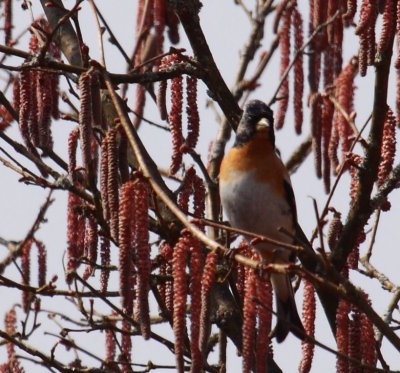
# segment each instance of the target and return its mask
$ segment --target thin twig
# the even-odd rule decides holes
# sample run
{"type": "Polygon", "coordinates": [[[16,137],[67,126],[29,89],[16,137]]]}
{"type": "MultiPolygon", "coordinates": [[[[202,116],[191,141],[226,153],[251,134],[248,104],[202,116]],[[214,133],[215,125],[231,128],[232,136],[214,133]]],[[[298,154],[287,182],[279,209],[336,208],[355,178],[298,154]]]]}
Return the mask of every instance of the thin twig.
{"type": "Polygon", "coordinates": [[[99,41],[100,56],[101,62],[104,67],[106,66],[105,63],[104,45],[103,40],[103,31],[100,25],[100,24],[98,16],[98,11],[96,6],[93,0],[89,0],[90,7],[91,7],[93,12],[97,29],[98,43],[99,41]]]}
{"type": "Polygon", "coordinates": [[[24,239],[20,242],[18,244],[15,248],[15,250],[11,251],[9,255],[0,263],[0,274],[2,274],[7,266],[17,258],[21,255],[22,248],[27,241],[33,237],[36,232],[40,227],[40,226],[45,220],[45,216],[47,212],[48,208],[49,208],[53,201],[51,198],[52,193],[51,190],[43,204],[40,208],[38,213],[34,221],[24,239]]]}
{"type": "MultiPolygon", "coordinates": [[[[61,362],[49,356],[44,354],[40,351],[35,348],[30,346],[26,344],[2,330],[0,330],[0,337],[4,339],[31,355],[39,358],[49,366],[53,367],[57,369],[61,372],[67,373],[71,371],[69,367],[64,366],[61,362]]],[[[77,369],[76,372],[80,372],[82,370],[77,369]]]]}
{"type": "Polygon", "coordinates": [[[376,212],[375,219],[373,226],[372,234],[370,238],[370,242],[365,256],[366,261],[368,261],[368,263],[370,259],[372,254],[372,251],[375,241],[380,220],[381,210],[379,207],[376,212]]]}
{"type": "Polygon", "coordinates": [[[121,45],[118,41],[107,22],[106,21],[102,14],[94,2],[93,2],[96,12],[99,17],[107,30],[110,36],[110,42],[116,46],[117,48],[121,53],[128,65],[130,64],[130,59],[129,57],[121,45]]]}
{"type": "MultiPolygon", "coordinates": [[[[398,287],[392,298],[384,315],[383,314],[383,319],[385,323],[390,324],[392,320],[392,317],[394,310],[398,308],[398,306],[400,299],[400,287],[398,287]]],[[[376,335],[376,339],[378,343],[379,347],[382,343],[383,337],[383,334],[380,330],[376,335]]]]}

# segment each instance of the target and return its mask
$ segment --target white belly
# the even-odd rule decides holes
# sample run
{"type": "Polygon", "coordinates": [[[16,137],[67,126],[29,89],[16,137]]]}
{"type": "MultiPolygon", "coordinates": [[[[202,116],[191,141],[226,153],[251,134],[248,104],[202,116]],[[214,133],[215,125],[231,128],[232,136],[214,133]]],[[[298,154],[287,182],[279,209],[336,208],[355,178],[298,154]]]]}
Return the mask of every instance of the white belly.
{"type": "MultiPolygon", "coordinates": [[[[290,232],[294,232],[292,212],[289,205],[285,199],[277,199],[268,185],[259,183],[250,173],[238,172],[227,182],[220,182],[220,193],[222,205],[227,218],[232,226],[276,239],[288,243],[292,243],[292,239],[286,235],[278,231],[279,227],[283,227],[290,232]]],[[[272,249],[277,250],[277,247],[262,243],[257,245],[257,249],[272,249]]],[[[288,255],[287,250],[279,249],[286,254],[284,256],[288,255]]]]}

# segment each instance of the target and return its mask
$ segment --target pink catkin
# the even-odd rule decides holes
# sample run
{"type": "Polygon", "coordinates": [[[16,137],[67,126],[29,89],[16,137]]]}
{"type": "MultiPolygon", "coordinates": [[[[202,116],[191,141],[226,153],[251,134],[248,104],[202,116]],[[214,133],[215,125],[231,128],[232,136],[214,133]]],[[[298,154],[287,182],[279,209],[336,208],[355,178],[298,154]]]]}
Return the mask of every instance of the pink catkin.
{"type": "Polygon", "coordinates": [[[122,364],[121,365],[121,370],[123,373],[132,371],[130,366],[131,358],[132,343],[131,339],[130,328],[131,326],[129,321],[125,319],[122,322],[122,328],[121,347],[121,351],[120,360],[122,364]]]}
{"type": "Polygon", "coordinates": [[[323,179],[326,193],[329,193],[330,189],[331,173],[331,162],[329,154],[329,145],[331,136],[332,128],[332,121],[334,109],[333,106],[328,97],[324,96],[323,98],[322,113],[321,125],[322,129],[322,153],[323,179]]]}
{"type": "MultiPolygon", "coordinates": [[[[330,84],[336,78],[342,69],[342,51],[343,37],[344,25],[342,17],[339,16],[331,23],[327,26],[328,46],[329,54],[332,59],[332,79],[329,83],[327,82],[325,83],[330,84]]],[[[334,17],[335,13],[339,11],[343,11],[343,6],[339,1],[335,0],[331,0],[328,4],[327,15],[329,20],[334,17]]]]}
{"type": "MultiPolygon", "coordinates": [[[[352,313],[352,318],[350,319],[349,330],[349,339],[348,356],[361,362],[361,351],[360,347],[361,347],[360,339],[361,337],[360,312],[356,306],[352,305],[350,306],[352,313]]],[[[358,367],[358,364],[351,361],[349,361],[349,371],[352,372],[357,371],[358,367]]]]}
{"type": "Polygon", "coordinates": [[[98,177],[99,155],[99,147],[97,139],[96,140],[95,136],[92,136],[91,139],[90,147],[92,164],[93,178],[96,182],[98,177]]]}
{"type": "Polygon", "coordinates": [[[239,295],[241,300],[243,301],[244,297],[245,276],[245,267],[241,264],[236,262],[235,267],[235,281],[236,289],[239,295]]]}
{"type": "Polygon", "coordinates": [[[194,167],[189,167],[186,171],[185,175],[178,198],[178,204],[181,210],[188,214],[189,211],[189,199],[191,195],[193,192],[193,183],[196,173],[194,167]]]}
{"type": "Polygon", "coordinates": [[[20,107],[20,78],[18,77],[14,77],[13,84],[13,107],[16,112],[19,113],[20,107]]]}
{"type": "MultiPolygon", "coordinates": [[[[394,159],[396,151],[396,119],[390,107],[388,106],[385,121],[383,131],[382,141],[381,148],[381,160],[378,169],[378,178],[377,183],[378,187],[381,187],[387,179],[389,175],[393,168],[394,159]]],[[[381,209],[384,211],[388,211],[391,207],[391,205],[387,198],[381,205],[381,209]]]]}
{"type": "MultiPolygon", "coordinates": [[[[8,335],[13,336],[15,335],[16,331],[16,320],[17,322],[15,308],[13,307],[7,312],[6,312],[4,321],[5,329],[8,335]]],[[[8,359],[10,360],[14,358],[15,350],[14,346],[15,345],[8,341],[7,346],[7,351],[8,359]]]]}
{"type": "Polygon", "coordinates": [[[189,200],[191,195],[193,195],[193,213],[194,217],[200,219],[204,217],[205,211],[205,189],[204,184],[201,178],[197,176],[193,166],[187,169],[185,175],[178,198],[178,204],[182,211],[188,214],[189,210],[189,200]]]}
{"type": "MultiPolygon", "coordinates": [[[[245,294],[246,269],[246,268],[243,264],[237,263],[235,266],[235,273],[236,271],[235,281],[236,289],[242,301],[243,301],[245,294]]],[[[238,247],[242,255],[246,257],[251,258],[252,254],[252,251],[247,242],[244,238],[240,243],[238,247]]]]}
{"type": "MultiPolygon", "coordinates": [[[[397,2],[396,17],[396,26],[397,46],[397,57],[395,61],[395,68],[398,69],[400,68],[400,2],[397,2]]],[[[397,73],[397,77],[399,74],[400,73],[397,73]]],[[[396,90],[399,91],[399,89],[396,90]]],[[[398,95],[400,94],[398,93],[397,93],[398,95]]]]}
{"type": "Polygon", "coordinates": [[[396,73],[396,115],[397,125],[399,128],[400,124],[400,70],[397,70],[396,73]]]}
{"type": "MultiPolygon", "coordinates": [[[[29,123],[30,137],[31,141],[34,145],[46,150],[51,149],[53,145],[51,130],[51,117],[58,118],[59,115],[58,106],[59,93],[58,95],[59,74],[55,73],[44,72],[39,70],[31,70],[28,72],[31,76],[31,110],[29,114],[29,123]]],[[[32,23],[31,27],[36,31],[32,33],[29,44],[30,51],[34,53],[39,53],[42,45],[46,42],[47,35],[50,30],[48,23],[44,19],[40,19],[32,23]]],[[[50,42],[46,58],[53,59],[60,59],[60,50],[54,42],[50,42]]]]}
{"type": "Polygon", "coordinates": [[[100,291],[102,292],[106,292],[107,290],[110,273],[110,269],[106,267],[110,266],[110,241],[108,237],[102,236],[101,237],[101,254],[100,252],[101,258],[101,264],[102,266],[100,278],[100,291]]]}
{"type": "MultiPolygon", "coordinates": [[[[315,329],[316,305],[315,292],[312,283],[309,281],[305,280],[304,283],[303,309],[302,312],[302,322],[305,329],[306,334],[314,339],[315,329]]],[[[314,354],[314,344],[306,341],[302,341],[302,359],[299,366],[299,372],[304,373],[310,372],[313,358],[314,354]]]]}
{"type": "MultiPolygon", "coordinates": [[[[171,267],[172,255],[173,251],[171,247],[167,242],[163,242],[159,247],[159,254],[162,258],[162,263],[159,267],[159,276],[166,276],[171,271],[171,267]]],[[[166,280],[157,284],[157,286],[160,296],[163,300],[166,307],[170,313],[172,310],[172,299],[168,299],[168,293],[167,289],[171,283],[171,281],[166,280]]]]}
{"type": "Polygon", "coordinates": [[[272,308],[272,287],[270,281],[262,279],[259,275],[256,278],[256,291],[258,303],[256,307],[258,322],[258,331],[256,343],[256,371],[260,373],[264,373],[266,369],[267,358],[270,341],[269,335],[271,331],[272,315],[270,311],[272,308]]]}
{"type": "MultiPolygon", "coordinates": [[[[324,30],[314,37],[311,42],[310,46],[311,52],[309,56],[308,79],[311,94],[318,91],[319,83],[320,79],[321,65],[321,53],[322,47],[321,38],[323,34],[324,30]]],[[[320,22],[323,16],[320,11],[319,0],[310,0],[310,10],[309,35],[311,35],[320,22]]]]}
{"type": "MultiPolygon", "coordinates": [[[[172,316],[173,313],[174,296],[173,293],[173,281],[167,281],[165,285],[165,304],[167,309],[172,316]]],[[[167,274],[172,274],[172,260],[171,259],[171,263],[168,264],[166,268],[167,274]]]]}
{"type": "MultiPolygon", "coordinates": [[[[331,18],[338,9],[338,1],[334,0],[328,0],[326,3],[326,15],[328,19],[331,18]]],[[[335,21],[329,23],[326,27],[327,42],[330,44],[334,43],[334,37],[335,21]]]]}
{"type": "MultiPolygon", "coordinates": [[[[326,2],[323,0],[312,0],[312,6],[310,6],[311,13],[312,27],[313,30],[326,21],[327,15],[327,11],[326,2]]],[[[323,29],[322,34],[326,33],[325,29],[324,31],[323,29]]],[[[326,37],[326,35],[321,35],[321,37],[326,37]]]]}
{"type": "Polygon", "coordinates": [[[40,146],[39,122],[38,113],[40,112],[39,103],[41,104],[41,99],[38,95],[39,86],[38,88],[39,81],[38,76],[40,71],[32,70],[30,71],[31,79],[31,91],[32,89],[31,102],[32,110],[29,114],[29,121],[28,121],[30,140],[34,146],[40,146]]]}
{"type": "MultiPolygon", "coordinates": [[[[178,171],[182,161],[182,151],[185,150],[183,146],[182,123],[183,95],[182,80],[182,76],[177,76],[171,80],[171,107],[169,115],[169,122],[171,130],[172,140],[172,158],[170,168],[170,173],[174,174],[178,171]]],[[[170,55],[162,58],[160,65],[159,70],[163,70],[170,66],[174,65],[180,61],[179,56],[175,55],[170,55]]],[[[164,103],[165,95],[166,83],[161,83],[159,89],[159,96],[157,100],[161,116],[164,116],[166,111],[164,103]]]]}
{"type": "MultiPolygon", "coordinates": [[[[21,265],[22,283],[25,285],[30,285],[30,255],[33,239],[29,239],[24,242],[22,247],[21,258],[21,265]]],[[[32,295],[27,291],[22,291],[22,307],[25,312],[29,311],[32,295]]]]}
{"type": "Polygon", "coordinates": [[[366,73],[368,64],[368,53],[367,55],[368,47],[368,39],[365,37],[361,38],[360,36],[360,46],[358,56],[358,60],[360,75],[365,77],[366,73]]]}
{"type": "Polygon", "coordinates": [[[101,144],[100,173],[100,191],[101,195],[103,212],[103,216],[106,221],[109,221],[110,215],[108,199],[108,144],[107,137],[104,137],[101,144]]]}
{"type": "Polygon", "coordinates": [[[383,132],[381,148],[381,161],[379,165],[378,172],[378,178],[377,183],[379,187],[383,185],[392,170],[396,148],[396,120],[392,110],[388,107],[387,109],[383,132]]]}
{"type": "Polygon", "coordinates": [[[13,117],[9,111],[3,106],[1,106],[0,109],[0,132],[4,130],[9,126],[13,119],[13,117]]]}
{"type": "Polygon", "coordinates": [[[166,99],[167,81],[165,80],[159,82],[158,87],[156,99],[157,105],[159,111],[160,117],[162,120],[166,120],[168,116],[168,114],[166,104],[166,99]]]}
{"type": "Polygon", "coordinates": [[[83,164],[85,168],[88,175],[92,175],[91,148],[92,127],[91,92],[91,82],[93,69],[88,71],[81,74],[79,79],[80,101],[79,125],[80,133],[80,143],[82,152],[82,156],[83,164]]]}
{"type": "Polygon", "coordinates": [[[124,311],[128,314],[132,314],[133,300],[132,278],[133,272],[133,261],[134,248],[132,244],[132,233],[135,222],[134,220],[135,216],[134,211],[135,207],[134,202],[134,181],[129,181],[122,186],[121,191],[121,202],[119,206],[119,235],[118,239],[119,245],[119,265],[120,287],[120,292],[121,300],[124,311]]]}
{"type": "Polygon", "coordinates": [[[331,134],[329,143],[328,148],[328,154],[332,167],[333,173],[336,174],[338,173],[339,163],[338,155],[339,139],[338,128],[332,125],[332,134],[331,134]]]}
{"type": "MultiPolygon", "coordinates": [[[[27,122],[29,130],[29,138],[31,143],[35,146],[39,146],[39,137],[38,114],[39,110],[38,105],[38,77],[39,71],[33,69],[27,71],[30,77],[30,110],[28,113],[28,120],[27,122]]],[[[29,43],[29,50],[35,53],[39,50],[38,39],[35,34],[32,34],[29,43]]],[[[22,83],[22,76],[21,81],[22,83]]]]}
{"type": "Polygon", "coordinates": [[[355,31],[357,35],[359,35],[360,40],[359,57],[358,55],[359,63],[359,70],[361,76],[365,76],[367,67],[367,65],[370,65],[374,63],[375,53],[375,24],[377,15],[376,2],[367,0],[363,0],[360,11],[360,20],[357,26],[355,31]]]}
{"type": "Polygon", "coordinates": [[[363,0],[360,11],[360,19],[358,24],[355,30],[356,34],[359,35],[365,31],[369,26],[375,17],[374,12],[376,12],[376,6],[373,1],[367,0],[363,0]]]}
{"type": "Polygon", "coordinates": [[[333,250],[342,232],[343,226],[343,224],[341,220],[341,213],[335,210],[334,215],[329,225],[327,235],[327,242],[330,249],[331,250],[333,250]]]}
{"type": "Polygon", "coordinates": [[[347,260],[348,266],[351,269],[356,269],[358,268],[359,256],[359,246],[365,241],[366,237],[365,231],[363,229],[359,234],[356,241],[355,245],[352,250],[348,256],[347,260]]]}
{"type": "Polygon", "coordinates": [[[199,219],[204,217],[205,213],[205,198],[206,192],[204,184],[201,178],[196,175],[193,181],[194,206],[194,216],[199,219]]]}
{"type": "MultiPolygon", "coordinates": [[[[282,79],[283,76],[290,63],[290,34],[291,14],[291,10],[285,10],[282,17],[281,26],[279,33],[280,37],[281,63],[280,61],[280,75],[282,79]]],[[[279,92],[279,103],[276,122],[275,126],[278,130],[283,127],[284,122],[288,105],[289,93],[289,82],[287,76],[281,86],[279,92]]]]}
{"type": "Polygon", "coordinates": [[[78,196],[71,192],[69,192],[68,196],[67,219],[67,255],[68,259],[67,266],[67,281],[70,283],[72,280],[70,273],[74,271],[78,268],[80,259],[83,253],[83,244],[82,239],[84,236],[84,230],[85,224],[83,215],[78,212],[78,208],[83,204],[83,200],[78,196]]]}
{"type": "Polygon", "coordinates": [[[182,146],[182,82],[182,78],[183,77],[179,76],[172,79],[171,86],[171,108],[169,116],[169,120],[171,128],[172,140],[172,159],[170,169],[170,174],[175,174],[178,170],[181,164],[182,160],[181,146],[182,146]]]}
{"type": "Polygon", "coordinates": [[[51,126],[52,104],[52,98],[51,85],[49,85],[49,81],[47,78],[46,73],[42,72],[37,72],[37,81],[36,86],[38,101],[37,110],[36,117],[37,115],[39,141],[38,146],[43,149],[51,149],[53,145],[50,124],[51,126]]]}
{"type": "Polygon", "coordinates": [[[25,144],[29,149],[33,147],[30,139],[29,126],[30,113],[34,109],[32,105],[32,77],[29,71],[26,70],[21,72],[19,81],[20,83],[19,94],[20,92],[19,101],[19,126],[20,132],[25,144]]]}
{"type": "Polygon", "coordinates": [[[359,183],[359,179],[357,166],[361,164],[362,160],[361,156],[353,153],[348,155],[348,159],[349,157],[349,162],[352,164],[349,169],[351,178],[350,189],[350,197],[352,202],[356,199],[357,191],[358,193],[359,183]]]}
{"type": "Polygon", "coordinates": [[[199,348],[203,355],[207,352],[206,351],[209,333],[210,322],[209,318],[211,310],[210,298],[210,294],[213,284],[215,280],[215,273],[217,261],[217,255],[214,251],[210,251],[206,256],[204,268],[202,277],[201,282],[201,304],[200,319],[199,342],[199,348]]]}
{"type": "MultiPolygon", "coordinates": [[[[6,373],[23,373],[24,371],[20,366],[18,358],[15,354],[15,348],[13,342],[7,342],[7,350],[8,362],[3,365],[5,370],[3,371],[6,373]]],[[[4,322],[5,326],[5,330],[7,334],[11,336],[15,336],[16,332],[16,313],[14,308],[12,308],[6,313],[4,322]]]]}
{"type": "Polygon", "coordinates": [[[201,297],[202,270],[203,268],[203,257],[200,243],[196,238],[191,238],[190,253],[191,253],[190,260],[190,284],[191,306],[191,338],[190,342],[191,348],[191,359],[192,363],[191,372],[200,372],[202,369],[202,354],[199,347],[200,321],[201,297]]]}
{"type": "Polygon", "coordinates": [[[110,229],[111,235],[114,240],[118,237],[119,221],[119,201],[118,178],[118,155],[117,138],[116,140],[117,132],[117,128],[112,128],[108,133],[106,137],[107,141],[107,159],[108,163],[107,170],[107,196],[109,213],[110,225],[110,229]]]}
{"type": "Polygon", "coordinates": [[[186,95],[187,99],[186,110],[188,121],[188,133],[185,142],[189,149],[194,150],[198,141],[200,124],[197,102],[197,77],[187,76],[186,81],[186,95]]]}
{"type": "MultiPolygon", "coordinates": [[[[303,120],[303,101],[304,83],[303,60],[303,54],[301,53],[297,58],[294,67],[294,92],[293,96],[294,104],[295,128],[296,133],[299,134],[301,133],[303,120]]],[[[303,21],[301,15],[297,9],[298,8],[294,8],[292,18],[293,16],[293,32],[295,40],[295,49],[296,51],[300,50],[303,45],[303,21]]]]}
{"type": "MultiPolygon", "coordinates": [[[[347,301],[343,299],[340,299],[336,315],[336,339],[338,352],[342,354],[347,356],[349,347],[349,320],[348,316],[349,310],[349,305],[347,301]]],[[[349,367],[348,360],[342,358],[338,356],[336,365],[337,373],[349,373],[349,367]]]]}
{"type": "Polygon", "coordinates": [[[242,371],[245,373],[250,373],[252,369],[253,359],[253,355],[254,341],[256,326],[256,305],[253,298],[256,296],[255,275],[254,270],[246,267],[245,284],[245,292],[243,308],[243,325],[242,329],[243,347],[242,371]]]}
{"type": "MultiPolygon", "coordinates": [[[[105,347],[106,353],[105,360],[106,366],[115,360],[116,350],[116,343],[115,336],[112,330],[115,326],[115,324],[116,324],[114,320],[107,320],[110,325],[110,328],[105,330],[105,347]]],[[[116,316],[114,313],[110,316],[114,317],[116,316]]]]}
{"type": "Polygon", "coordinates": [[[362,359],[363,363],[375,367],[376,365],[376,359],[377,361],[376,355],[375,344],[376,346],[374,333],[373,324],[369,318],[363,313],[361,315],[361,346],[360,348],[362,352],[362,359]]]}
{"type": "MultiPolygon", "coordinates": [[[[37,36],[39,34],[35,33],[31,33],[31,36],[29,42],[29,51],[35,53],[39,52],[40,48],[39,44],[39,40],[37,36]]],[[[38,26],[37,20],[36,22],[33,22],[32,26],[36,28],[37,32],[38,31],[36,26],[38,26]]],[[[40,23],[40,20],[39,21],[40,23]]]]}
{"type": "Polygon", "coordinates": [[[312,148],[314,155],[314,162],[316,174],[319,179],[322,175],[322,167],[321,169],[322,161],[321,146],[322,130],[321,132],[322,118],[322,96],[318,93],[316,93],[311,96],[310,101],[310,120],[311,126],[312,144],[312,148]]]}
{"type": "MultiPolygon", "coordinates": [[[[349,115],[353,112],[354,86],[354,79],[357,72],[357,64],[356,60],[352,58],[338,77],[336,81],[336,86],[335,95],[337,100],[344,110],[349,115]]],[[[353,132],[349,124],[345,118],[337,109],[334,114],[334,127],[337,131],[339,136],[343,157],[346,155],[350,148],[351,144],[353,132]]]]}
{"type": "Polygon", "coordinates": [[[149,286],[151,269],[149,240],[148,213],[149,188],[146,182],[139,179],[135,184],[134,192],[135,200],[135,234],[134,232],[136,250],[137,280],[137,313],[140,324],[141,335],[146,339],[150,339],[150,315],[148,299],[149,293],[149,286]]]}
{"type": "Polygon", "coordinates": [[[382,27],[381,32],[380,39],[377,46],[377,53],[384,53],[387,49],[394,30],[396,27],[395,10],[394,8],[395,4],[393,0],[386,0],[383,11],[382,22],[382,27]]]}
{"type": "Polygon", "coordinates": [[[79,136],[79,129],[78,127],[76,128],[70,132],[68,139],[68,156],[69,160],[68,167],[68,172],[69,176],[72,181],[76,180],[76,176],[75,173],[77,166],[76,158],[76,154],[77,144],[79,136]]]}
{"type": "Polygon", "coordinates": [[[37,260],[38,264],[38,286],[41,287],[45,285],[46,283],[47,264],[46,260],[47,256],[46,248],[42,242],[35,239],[34,240],[35,244],[37,248],[38,254],[37,260]]]}
{"type": "MultiPolygon", "coordinates": [[[[328,9],[326,1],[322,0],[313,0],[313,10],[312,14],[313,30],[328,20],[328,9]]],[[[318,49],[322,51],[327,47],[328,43],[327,32],[326,28],[323,28],[317,37],[318,49]]]]}
{"type": "Polygon", "coordinates": [[[357,0],[347,0],[346,12],[342,16],[345,21],[349,23],[351,23],[352,22],[357,11],[357,0]]]}
{"type": "Polygon", "coordinates": [[[98,234],[97,225],[95,220],[93,216],[88,216],[87,223],[85,231],[85,254],[89,262],[89,263],[86,267],[83,277],[86,281],[89,276],[93,273],[96,265],[97,259],[98,234]]]}
{"type": "Polygon", "coordinates": [[[188,236],[184,236],[179,239],[177,244],[175,245],[173,253],[173,275],[174,283],[173,290],[174,294],[173,315],[173,327],[175,338],[175,348],[176,368],[179,373],[184,373],[184,362],[183,358],[184,346],[184,336],[186,324],[185,311],[186,313],[187,284],[186,286],[187,281],[185,269],[186,265],[186,260],[188,249],[188,236]]]}
{"type": "MultiPolygon", "coordinates": [[[[362,355],[362,362],[375,368],[377,361],[376,346],[375,335],[374,331],[373,324],[370,320],[365,313],[361,312],[360,317],[360,322],[361,328],[360,332],[361,336],[360,341],[361,343],[360,348],[362,355]]],[[[360,290],[364,297],[368,301],[369,305],[371,303],[369,299],[367,294],[362,290],[360,290]]]]}

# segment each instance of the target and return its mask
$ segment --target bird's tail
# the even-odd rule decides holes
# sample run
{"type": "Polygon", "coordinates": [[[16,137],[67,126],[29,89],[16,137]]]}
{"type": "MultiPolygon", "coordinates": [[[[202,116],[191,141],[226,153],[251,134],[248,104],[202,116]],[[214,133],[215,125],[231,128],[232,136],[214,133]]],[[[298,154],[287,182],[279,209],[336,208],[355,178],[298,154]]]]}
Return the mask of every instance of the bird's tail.
{"type": "Polygon", "coordinates": [[[290,280],[287,275],[277,274],[273,274],[271,279],[273,284],[276,295],[277,315],[277,323],[273,334],[276,338],[277,342],[280,343],[284,341],[290,331],[297,337],[302,340],[305,338],[305,331],[299,316],[295,302],[294,295],[290,280]],[[285,285],[285,288],[281,287],[285,285]]]}

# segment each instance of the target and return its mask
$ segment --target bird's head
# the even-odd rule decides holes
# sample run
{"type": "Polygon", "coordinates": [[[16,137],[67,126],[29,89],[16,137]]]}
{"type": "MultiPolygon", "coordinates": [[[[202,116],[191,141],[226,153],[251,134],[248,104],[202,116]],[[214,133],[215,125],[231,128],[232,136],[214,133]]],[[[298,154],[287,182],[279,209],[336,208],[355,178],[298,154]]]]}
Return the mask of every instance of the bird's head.
{"type": "Polygon", "coordinates": [[[271,109],[263,102],[259,100],[251,100],[245,105],[242,117],[237,128],[235,146],[248,142],[252,137],[261,132],[266,132],[273,146],[275,142],[273,113],[271,109]]]}

